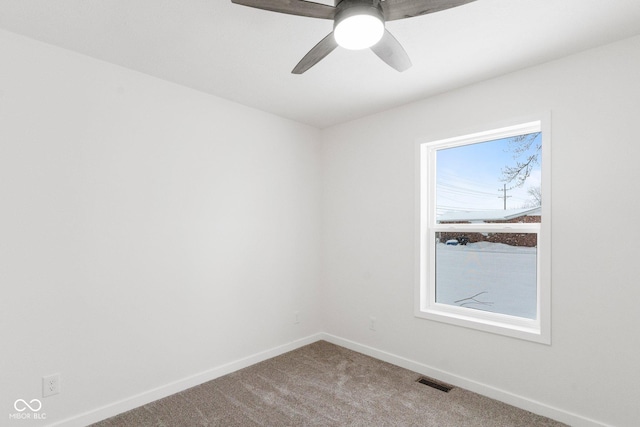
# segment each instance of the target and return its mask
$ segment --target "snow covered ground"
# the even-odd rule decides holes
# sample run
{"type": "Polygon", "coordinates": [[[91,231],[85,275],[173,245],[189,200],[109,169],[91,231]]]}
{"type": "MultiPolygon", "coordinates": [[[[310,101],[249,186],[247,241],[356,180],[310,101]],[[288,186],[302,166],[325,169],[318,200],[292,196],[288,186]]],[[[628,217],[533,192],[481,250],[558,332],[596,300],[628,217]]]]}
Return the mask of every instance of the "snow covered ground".
{"type": "Polygon", "coordinates": [[[483,310],[532,319],[536,319],[536,265],[537,247],[517,247],[499,243],[479,242],[455,246],[438,243],[436,247],[436,302],[441,303],[483,310]]]}

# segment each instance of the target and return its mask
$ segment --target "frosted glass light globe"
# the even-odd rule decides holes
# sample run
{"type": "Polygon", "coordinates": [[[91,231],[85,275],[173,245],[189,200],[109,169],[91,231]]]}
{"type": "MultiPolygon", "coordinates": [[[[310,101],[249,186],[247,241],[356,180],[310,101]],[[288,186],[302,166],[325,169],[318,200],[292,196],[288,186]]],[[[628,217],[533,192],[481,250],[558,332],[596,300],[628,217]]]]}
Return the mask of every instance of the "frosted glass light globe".
{"type": "Polygon", "coordinates": [[[352,50],[356,50],[368,48],[376,44],[382,37],[384,33],[384,24],[382,20],[375,16],[367,14],[360,14],[347,17],[336,24],[334,31],[334,36],[337,43],[342,47],[352,50]]]}

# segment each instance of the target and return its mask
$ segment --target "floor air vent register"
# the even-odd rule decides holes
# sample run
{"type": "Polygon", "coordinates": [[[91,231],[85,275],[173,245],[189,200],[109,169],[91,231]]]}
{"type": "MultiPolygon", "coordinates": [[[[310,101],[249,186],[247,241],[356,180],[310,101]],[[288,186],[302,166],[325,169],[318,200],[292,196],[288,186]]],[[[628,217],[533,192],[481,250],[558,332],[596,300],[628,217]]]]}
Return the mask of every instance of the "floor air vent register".
{"type": "Polygon", "coordinates": [[[426,385],[433,388],[444,392],[447,393],[453,389],[453,386],[446,384],[428,377],[421,376],[421,377],[416,380],[416,382],[426,385]]]}

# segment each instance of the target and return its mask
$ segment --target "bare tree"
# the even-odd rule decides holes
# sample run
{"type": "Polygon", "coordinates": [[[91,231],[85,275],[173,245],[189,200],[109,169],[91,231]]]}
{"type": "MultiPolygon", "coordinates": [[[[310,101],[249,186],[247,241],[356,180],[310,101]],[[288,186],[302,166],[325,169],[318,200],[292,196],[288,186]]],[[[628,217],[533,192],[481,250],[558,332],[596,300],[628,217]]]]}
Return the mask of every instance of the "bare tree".
{"type": "Polygon", "coordinates": [[[540,207],[542,203],[541,189],[539,185],[535,187],[530,187],[527,191],[531,198],[524,202],[521,206],[521,208],[526,209],[530,209],[540,207]]]}
{"type": "Polygon", "coordinates": [[[535,206],[541,206],[542,202],[542,198],[541,187],[539,186],[534,186],[536,187],[531,187],[527,190],[528,194],[532,197],[531,203],[535,206]]]}
{"type": "Polygon", "coordinates": [[[505,166],[502,170],[502,181],[506,183],[514,183],[514,187],[521,187],[529,176],[536,165],[539,165],[539,160],[542,146],[541,139],[539,138],[540,132],[515,136],[508,139],[508,149],[513,155],[515,165],[505,166]]]}

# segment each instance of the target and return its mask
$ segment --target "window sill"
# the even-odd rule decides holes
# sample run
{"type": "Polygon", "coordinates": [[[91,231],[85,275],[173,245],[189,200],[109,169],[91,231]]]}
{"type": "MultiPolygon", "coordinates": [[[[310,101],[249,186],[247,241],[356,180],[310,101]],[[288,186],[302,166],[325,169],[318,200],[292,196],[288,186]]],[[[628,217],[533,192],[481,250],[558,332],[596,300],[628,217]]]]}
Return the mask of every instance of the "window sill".
{"type": "Polygon", "coordinates": [[[550,335],[547,327],[543,327],[538,321],[520,318],[496,313],[480,312],[476,310],[453,307],[441,304],[437,304],[432,308],[417,309],[415,313],[415,317],[439,322],[491,333],[549,345],[551,344],[550,335]]]}

